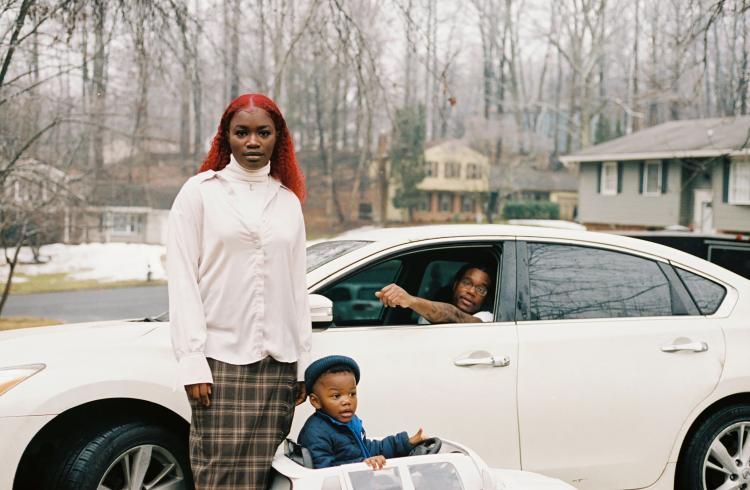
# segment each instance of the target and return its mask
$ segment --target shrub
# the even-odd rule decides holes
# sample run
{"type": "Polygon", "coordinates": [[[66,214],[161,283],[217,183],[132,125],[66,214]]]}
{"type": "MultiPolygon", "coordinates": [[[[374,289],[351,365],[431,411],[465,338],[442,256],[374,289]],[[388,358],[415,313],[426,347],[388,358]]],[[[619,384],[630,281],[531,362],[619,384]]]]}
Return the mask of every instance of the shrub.
{"type": "Polygon", "coordinates": [[[503,215],[505,219],[559,219],[559,204],[547,201],[508,201],[503,210],[503,215]]]}

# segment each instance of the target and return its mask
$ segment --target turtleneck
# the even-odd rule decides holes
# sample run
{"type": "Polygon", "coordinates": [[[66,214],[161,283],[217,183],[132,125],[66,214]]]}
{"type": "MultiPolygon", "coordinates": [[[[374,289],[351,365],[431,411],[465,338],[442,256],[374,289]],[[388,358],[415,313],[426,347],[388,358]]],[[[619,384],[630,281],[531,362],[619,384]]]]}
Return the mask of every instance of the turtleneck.
{"type": "Polygon", "coordinates": [[[236,201],[242,211],[246,224],[252,227],[257,227],[261,225],[261,215],[267,199],[270,185],[270,162],[262,168],[255,170],[250,170],[243,167],[231,156],[229,164],[219,172],[229,181],[234,193],[236,201]]]}
{"type": "Polygon", "coordinates": [[[236,180],[247,182],[268,182],[271,165],[270,161],[264,166],[258,169],[253,170],[245,168],[238,163],[233,155],[230,155],[230,162],[224,169],[227,177],[236,180]]]}

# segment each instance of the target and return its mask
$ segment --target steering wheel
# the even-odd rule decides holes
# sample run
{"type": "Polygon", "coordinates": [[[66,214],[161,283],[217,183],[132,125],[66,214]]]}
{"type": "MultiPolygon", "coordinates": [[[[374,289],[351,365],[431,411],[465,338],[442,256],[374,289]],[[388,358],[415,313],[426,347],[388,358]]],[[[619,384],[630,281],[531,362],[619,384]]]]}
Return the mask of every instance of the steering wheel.
{"type": "Polygon", "coordinates": [[[408,456],[418,456],[423,455],[436,454],[440,451],[442,444],[442,440],[436,437],[431,437],[421,442],[413,447],[408,456]]]}

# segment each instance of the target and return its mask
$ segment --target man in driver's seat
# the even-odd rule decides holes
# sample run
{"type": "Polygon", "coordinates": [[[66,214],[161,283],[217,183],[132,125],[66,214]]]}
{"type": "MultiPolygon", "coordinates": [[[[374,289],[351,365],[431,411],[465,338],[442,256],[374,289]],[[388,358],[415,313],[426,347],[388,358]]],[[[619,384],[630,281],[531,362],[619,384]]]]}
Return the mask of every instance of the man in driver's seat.
{"type": "Polygon", "coordinates": [[[417,322],[421,324],[434,323],[468,323],[489,322],[493,321],[493,314],[484,308],[485,303],[492,300],[492,281],[489,267],[479,264],[467,264],[458,271],[451,286],[450,303],[430,300],[411,295],[398,285],[394,284],[389,284],[375,294],[385,306],[410,308],[421,316],[417,322]]]}

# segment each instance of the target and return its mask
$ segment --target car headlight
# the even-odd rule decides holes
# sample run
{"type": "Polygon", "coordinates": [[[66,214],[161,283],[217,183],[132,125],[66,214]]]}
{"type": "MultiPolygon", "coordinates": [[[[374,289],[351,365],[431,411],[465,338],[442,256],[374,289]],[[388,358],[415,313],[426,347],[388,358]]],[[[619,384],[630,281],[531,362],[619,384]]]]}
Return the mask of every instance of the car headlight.
{"type": "Polygon", "coordinates": [[[0,368],[0,396],[1,396],[14,387],[40,371],[46,367],[46,364],[34,364],[17,366],[5,367],[0,368]]]}

